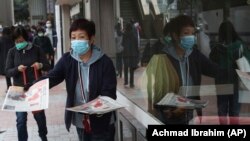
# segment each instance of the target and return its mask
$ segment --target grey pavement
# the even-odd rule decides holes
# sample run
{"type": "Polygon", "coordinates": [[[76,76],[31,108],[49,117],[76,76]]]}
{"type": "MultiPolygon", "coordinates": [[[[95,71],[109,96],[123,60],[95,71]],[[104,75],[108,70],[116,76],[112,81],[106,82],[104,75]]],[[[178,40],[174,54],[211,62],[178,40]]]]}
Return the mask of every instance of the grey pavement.
{"type": "MultiPolygon", "coordinates": [[[[66,99],[66,91],[64,82],[50,90],[49,104],[49,108],[45,110],[46,114],[47,122],[48,134],[47,136],[49,141],[78,141],[77,134],[74,126],[72,126],[70,132],[67,132],[64,122],[64,114],[66,99]]],[[[16,117],[14,112],[8,112],[0,110],[0,131],[4,131],[6,132],[0,133],[0,141],[17,141],[16,117]]],[[[31,112],[29,112],[28,115],[27,127],[28,129],[29,141],[40,141],[39,135],[38,134],[38,130],[36,122],[31,112]]],[[[6,85],[4,76],[0,76],[0,106],[2,107],[3,102],[5,97],[6,85]]]]}

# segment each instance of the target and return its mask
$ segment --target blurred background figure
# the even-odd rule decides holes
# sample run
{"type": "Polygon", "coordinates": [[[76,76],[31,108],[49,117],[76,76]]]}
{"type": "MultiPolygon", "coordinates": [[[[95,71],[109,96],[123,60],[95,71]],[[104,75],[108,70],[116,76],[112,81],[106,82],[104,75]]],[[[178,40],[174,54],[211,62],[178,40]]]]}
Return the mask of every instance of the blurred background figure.
{"type": "MultiPolygon", "coordinates": [[[[56,30],[55,30],[53,25],[51,21],[49,19],[46,23],[46,29],[45,36],[48,36],[51,42],[52,46],[54,50],[54,52],[56,51],[57,45],[57,35],[56,30]]],[[[54,59],[55,53],[53,54],[53,58],[51,58],[51,68],[55,67],[54,66],[54,59]]]]}
{"type": "Polygon", "coordinates": [[[116,51],[116,72],[117,74],[121,79],[122,75],[122,68],[123,64],[122,61],[122,54],[124,47],[123,49],[122,43],[122,39],[123,33],[121,24],[121,20],[118,20],[117,24],[115,26],[115,35],[116,51]]]}
{"type": "Polygon", "coordinates": [[[139,59],[139,51],[137,41],[137,37],[134,33],[133,30],[133,26],[131,23],[127,23],[125,27],[125,29],[122,41],[122,46],[124,47],[123,52],[124,71],[124,85],[127,86],[129,81],[129,84],[132,89],[134,86],[134,70],[138,67],[139,59]],[[128,81],[128,69],[129,70],[129,74],[130,76],[128,81]]]}
{"type": "MultiPolygon", "coordinates": [[[[10,27],[4,27],[2,31],[2,37],[0,37],[0,73],[1,75],[5,75],[5,68],[6,60],[9,49],[15,46],[15,44],[12,38],[12,32],[10,27]]],[[[11,78],[6,76],[5,77],[6,79],[7,89],[12,85],[11,80],[11,78]]]]}
{"type": "Polygon", "coordinates": [[[24,27],[28,34],[28,40],[29,42],[33,42],[34,36],[29,25],[25,25],[24,27]]]}
{"type": "Polygon", "coordinates": [[[41,48],[45,54],[47,59],[50,63],[51,66],[52,63],[53,58],[54,60],[54,51],[50,40],[49,37],[48,37],[44,35],[45,33],[44,29],[42,28],[38,28],[37,31],[37,35],[34,40],[33,43],[33,45],[35,45],[41,48]]]}
{"type": "Polygon", "coordinates": [[[238,95],[239,88],[238,81],[238,77],[235,71],[234,70],[238,68],[236,62],[236,60],[240,57],[239,52],[242,45],[243,48],[243,43],[241,39],[237,33],[233,25],[230,21],[225,21],[220,24],[218,35],[219,35],[218,42],[213,48],[212,46],[212,50],[210,54],[210,59],[219,65],[224,69],[225,69],[225,76],[221,78],[221,77],[215,79],[215,83],[218,84],[233,84],[234,86],[234,91],[232,94],[228,95],[221,95],[220,92],[217,92],[217,97],[218,113],[220,124],[228,124],[227,116],[230,116],[230,124],[238,124],[238,118],[240,110],[240,105],[238,101],[239,93],[238,95]]]}
{"type": "Polygon", "coordinates": [[[138,48],[142,47],[140,45],[140,38],[141,40],[140,35],[141,31],[141,27],[139,23],[140,22],[135,22],[134,25],[134,31],[137,37],[137,44],[138,48]]]}

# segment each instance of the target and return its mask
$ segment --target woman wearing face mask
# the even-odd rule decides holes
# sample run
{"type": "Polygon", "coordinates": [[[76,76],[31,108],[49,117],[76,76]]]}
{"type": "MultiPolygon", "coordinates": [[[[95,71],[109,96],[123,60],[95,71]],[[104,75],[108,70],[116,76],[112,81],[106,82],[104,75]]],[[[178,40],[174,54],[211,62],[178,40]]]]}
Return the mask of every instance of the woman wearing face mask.
{"type": "MultiPolygon", "coordinates": [[[[77,19],[71,24],[70,31],[69,35],[71,40],[71,50],[62,57],[51,71],[45,76],[41,79],[49,78],[50,83],[50,87],[53,87],[65,80],[66,84],[67,92],[67,100],[66,107],[71,107],[83,104],[96,98],[100,95],[104,96],[108,96],[116,100],[116,83],[117,85],[115,67],[114,69],[113,63],[110,58],[101,51],[101,49],[94,45],[95,31],[95,24],[91,21],[84,19],[77,19]]],[[[72,123],[76,127],[79,139],[79,141],[114,141],[114,133],[115,129],[114,125],[115,121],[115,115],[113,111],[109,113],[101,115],[91,115],[89,116],[81,114],[70,112],[72,111],[65,111],[65,122],[68,132],[72,123]]]]}
{"type": "MultiPolygon", "coordinates": [[[[28,35],[24,28],[20,26],[15,29],[14,32],[13,36],[15,41],[15,47],[11,48],[8,53],[5,71],[6,71],[6,75],[13,78],[13,85],[16,86],[23,86],[27,85],[24,83],[30,83],[35,80],[34,70],[35,72],[36,70],[41,77],[41,71],[47,71],[49,68],[49,64],[42,50],[28,42],[28,35]],[[25,73],[27,78],[23,78],[23,73],[25,73]]],[[[27,112],[16,112],[17,120],[18,141],[26,141],[28,140],[27,123],[27,112]]],[[[35,119],[37,123],[39,135],[42,140],[43,141],[47,141],[47,137],[46,136],[47,134],[46,119],[44,111],[40,111],[32,112],[35,119]]]]}
{"type": "MultiPolygon", "coordinates": [[[[179,15],[171,21],[171,29],[170,33],[172,42],[168,47],[164,48],[164,50],[175,69],[179,77],[180,85],[184,86],[201,85],[201,76],[204,75],[212,77],[215,77],[219,71],[219,67],[208,59],[199,51],[194,47],[196,43],[196,38],[194,34],[195,30],[195,26],[193,21],[192,21],[191,17],[184,15],[179,15]]],[[[190,111],[179,108],[169,110],[168,117],[166,120],[166,124],[188,124],[189,120],[193,118],[193,111],[190,111]]],[[[183,95],[183,96],[195,99],[200,99],[199,95],[194,96],[186,92],[183,95]]],[[[202,114],[201,110],[197,110],[197,114],[201,116],[202,114]]]]}
{"type": "Polygon", "coordinates": [[[54,51],[51,43],[49,38],[43,34],[45,34],[45,33],[44,29],[40,28],[38,28],[37,31],[37,35],[34,40],[33,43],[33,45],[35,45],[41,48],[44,52],[46,56],[47,60],[51,62],[53,59],[54,51]]]}

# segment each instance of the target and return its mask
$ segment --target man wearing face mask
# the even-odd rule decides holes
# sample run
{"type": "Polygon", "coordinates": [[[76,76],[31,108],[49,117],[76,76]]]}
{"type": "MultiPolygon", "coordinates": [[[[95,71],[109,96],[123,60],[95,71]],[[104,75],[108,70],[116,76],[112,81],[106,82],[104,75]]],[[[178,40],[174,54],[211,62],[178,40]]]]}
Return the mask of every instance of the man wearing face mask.
{"type": "Polygon", "coordinates": [[[43,50],[45,54],[47,59],[50,63],[50,65],[52,61],[54,56],[52,55],[54,55],[54,51],[51,43],[49,37],[45,36],[44,29],[42,28],[38,28],[37,31],[37,35],[34,40],[33,43],[33,45],[35,45],[39,47],[43,50]]]}
{"type": "MultiPolygon", "coordinates": [[[[214,63],[207,58],[198,50],[194,47],[196,43],[196,38],[194,35],[195,30],[195,26],[193,21],[190,16],[184,15],[180,15],[176,17],[171,21],[171,29],[170,33],[172,41],[173,42],[163,49],[169,59],[176,70],[179,77],[180,84],[183,86],[201,85],[201,76],[204,75],[212,77],[215,77],[219,71],[219,67],[214,63]]],[[[177,109],[172,109],[168,111],[168,117],[166,120],[166,124],[188,124],[189,120],[193,118],[193,111],[186,110],[179,108],[175,108],[177,109]]],[[[183,96],[194,99],[200,99],[199,95],[194,96],[186,92],[185,91],[183,96]]],[[[197,113],[200,117],[202,114],[201,109],[197,109],[197,113]]]]}
{"type": "Polygon", "coordinates": [[[53,48],[54,49],[53,58],[51,58],[51,68],[55,67],[54,66],[54,58],[55,54],[54,54],[56,50],[57,46],[57,35],[56,31],[53,26],[51,21],[49,19],[46,23],[46,29],[45,36],[49,37],[50,40],[53,48]]]}

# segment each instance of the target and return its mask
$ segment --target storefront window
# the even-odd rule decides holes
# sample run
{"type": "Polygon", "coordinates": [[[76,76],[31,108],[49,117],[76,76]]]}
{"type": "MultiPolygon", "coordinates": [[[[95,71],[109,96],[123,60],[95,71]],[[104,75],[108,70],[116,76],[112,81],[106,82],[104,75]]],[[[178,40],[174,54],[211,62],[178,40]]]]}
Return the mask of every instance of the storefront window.
{"type": "MultiPolygon", "coordinates": [[[[243,56],[250,62],[250,30],[248,27],[250,20],[249,16],[250,11],[250,7],[246,0],[230,1],[198,0],[128,0],[119,2],[119,13],[115,20],[115,28],[116,57],[115,62],[117,74],[118,86],[118,90],[125,95],[144,110],[156,117],[162,122],[166,124],[250,124],[249,114],[250,110],[250,95],[248,80],[240,76],[248,76],[248,74],[240,71],[235,72],[241,68],[238,60],[243,56]],[[190,108],[189,105],[183,105],[176,108],[170,106],[156,105],[169,93],[173,93],[184,98],[188,98],[192,100],[200,100],[200,107],[190,108]]],[[[187,104],[187,99],[176,98],[180,104],[187,104]]]]}

